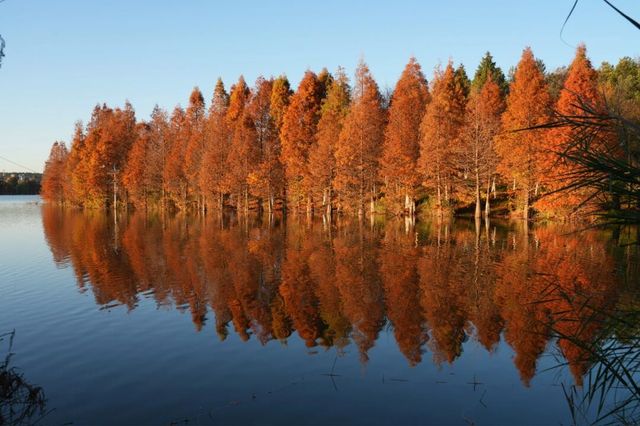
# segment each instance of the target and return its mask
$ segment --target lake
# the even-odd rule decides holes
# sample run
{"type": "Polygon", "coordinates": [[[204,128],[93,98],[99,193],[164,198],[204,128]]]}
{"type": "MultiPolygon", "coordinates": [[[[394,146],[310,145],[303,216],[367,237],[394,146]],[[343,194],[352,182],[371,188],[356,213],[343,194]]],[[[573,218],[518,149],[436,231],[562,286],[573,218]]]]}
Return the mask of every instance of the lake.
{"type": "Polygon", "coordinates": [[[518,222],[437,221],[412,223],[399,220],[375,221],[275,219],[124,214],[116,220],[109,214],[43,206],[37,197],[0,197],[0,334],[15,331],[12,343],[7,335],[0,344],[0,358],[12,351],[10,362],[28,382],[41,387],[47,400],[39,424],[572,424],[577,415],[587,420],[598,416],[593,405],[573,414],[566,394],[586,391],[595,363],[587,350],[593,341],[623,342],[626,330],[610,331],[606,315],[624,306],[639,306],[637,248],[623,245],[625,230],[577,230],[567,225],[528,225],[518,222]]]}

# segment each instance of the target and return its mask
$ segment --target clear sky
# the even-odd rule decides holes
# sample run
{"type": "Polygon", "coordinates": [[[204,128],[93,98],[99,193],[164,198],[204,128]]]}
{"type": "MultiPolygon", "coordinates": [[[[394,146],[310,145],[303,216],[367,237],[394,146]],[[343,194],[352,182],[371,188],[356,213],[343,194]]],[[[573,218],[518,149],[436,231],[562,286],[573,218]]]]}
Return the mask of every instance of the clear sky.
{"type": "MultiPolygon", "coordinates": [[[[5,57],[0,72],[0,155],[40,172],[53,140],[70,140],[75,120],[87,121],[96,102],[121,105],[128,99],[136,110],[138,118],[146,119],[156,103],[169,110],[178,103],[185,104],[192,87],[198,85],[209,101],[216,78],[221,76],[228,88],[242,73],[251,84],[258,75],[275,76],[284,72],[295,86],[306,69],[345,67],[350,75],[362,55],[382,88],[392,88],[411,54],[417,57],[429,80],[434,66],[450,59],[464,64],[471,76],[483,54],[488,49],[505,72],[518,61],[523,48],[529,45],[550,69],[570,63],[577,43],[585,42],[594,64],[640,54],[640,33],[600,0],[580,0],[561,38],[559,30],[574,0],[394,1],[355,0],[293,1],[117,0],[99,1],[77,0],[6,0],[0,3],[0,33],[6,41],[5,57]]],[[[611,0],[615,5],[638,20],[640,16],[639,0],[611,0]]],[[[0,172],[20,169],[0,158],[0,172]]]]}

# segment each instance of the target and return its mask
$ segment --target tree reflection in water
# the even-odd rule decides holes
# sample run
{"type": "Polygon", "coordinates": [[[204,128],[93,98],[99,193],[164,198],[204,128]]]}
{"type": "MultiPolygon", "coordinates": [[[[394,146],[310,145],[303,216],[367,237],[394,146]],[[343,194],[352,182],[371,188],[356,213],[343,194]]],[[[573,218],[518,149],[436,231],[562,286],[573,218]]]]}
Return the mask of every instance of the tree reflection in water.
{"type": "Polygon", "coordinates": [[[98,306],[123,305],[134,310],[140,297],[153,297],[158,305],[169,305],[191,313],[196,330],[202,330],[208,318],[222,341],[231,330],[245,340],[256,338],[263,344],[276,339],[284,344],[294,332],[310,347],[336,347],[339,353],[353,342],[365,364],[384,326],[391,327],[398,347],[412,366],[423,362],[425,353],[430,352],[435,363],[453,363],[462,353],[464,341],[474,339],[491,353],[502,339],[515,350],[514,363],[527,387],[535,374],[539,356],[554,347],[579,386],[595,362],[593,345],[625,334],[619,325],[614,331],[608,319],[624,301],[627,305],[638,276],[636,247],[621,248],[614,240],[619,234],[592,230],[573,234],[571,227],[558,225],[523,227],[522,223],[506,224],[432,222],[415,225],[396,221],[369,224],[340,219],[334,223],[251,219],[150,216],[134,214],[121,220],[117,227],[106,215],[42,207],[45,234],[57,265],[72,265],[81,291],[92,291],[98,306]]]}

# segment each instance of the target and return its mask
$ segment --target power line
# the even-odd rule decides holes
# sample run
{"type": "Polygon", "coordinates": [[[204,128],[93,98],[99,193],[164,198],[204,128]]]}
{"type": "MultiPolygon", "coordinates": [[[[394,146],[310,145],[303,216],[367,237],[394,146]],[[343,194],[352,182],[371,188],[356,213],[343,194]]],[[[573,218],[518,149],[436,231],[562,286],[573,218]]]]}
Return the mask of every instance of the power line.
{"type": "Polygon", "coordinates": [[[35,173],[40,173],[28,167],[13,161],[5,157],[1,156],[0,155],[0,159],[4,160],[12,164],[27,170],[32,172],[35,173]]]}

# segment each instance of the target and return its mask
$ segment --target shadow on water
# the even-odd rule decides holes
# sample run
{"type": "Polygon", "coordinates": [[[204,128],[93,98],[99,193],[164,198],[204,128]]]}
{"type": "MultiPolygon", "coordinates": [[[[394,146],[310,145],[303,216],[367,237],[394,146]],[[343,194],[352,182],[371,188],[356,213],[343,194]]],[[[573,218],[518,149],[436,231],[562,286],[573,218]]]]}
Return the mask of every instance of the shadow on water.
{"type": "Polygon", "coordinates": [[[593,230],[575,233],[569,225],[524,225],[520,222],[448,221],[413,224],[402,221],[377,222],[281,220],[152,216],[137,214],[123,217],[116,223],[104,214],[68,211],[46,206],[42,210],[45,235],[57,266],[73,268],[80,291],[92,293],[98,306],[105,308],[121,305],[133,311],[143,298],[190,313],[196,330],[204,330],[209,321],[221,341],[233,332],[242,340],[256,339],[263,345],[273,340],[286,344],[295,332],[311,353],[316,348],[335,348],[339,357],[348,345],[353,345],[362,364],[367,364],[381,332],[388,328],[410,367],[422,363],[428,353],[436,365],[452,364],[461,357],[465,341],[473,340],[491,354],[504,341],[514,352],[513,362],[525,387],[530,385],[542,356],[552,352],[557,358],[556,364],[569,370],[574,381],[562,383],[575,423],[635,418],[639,392],[636,383],[637,364],[640,360],[637,341],[638,271],[638,247],[619,244],[624,234],[613,230],[593,230]]]}

